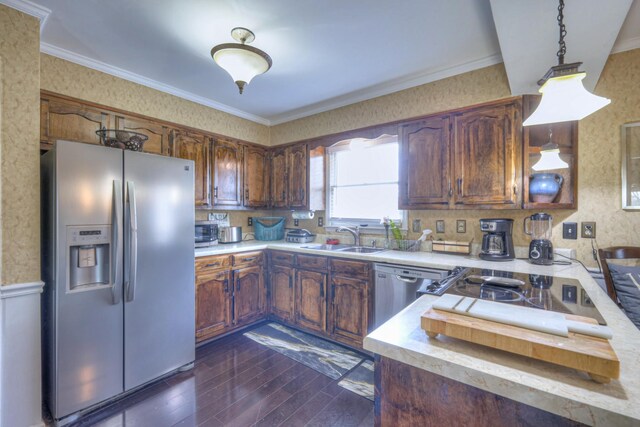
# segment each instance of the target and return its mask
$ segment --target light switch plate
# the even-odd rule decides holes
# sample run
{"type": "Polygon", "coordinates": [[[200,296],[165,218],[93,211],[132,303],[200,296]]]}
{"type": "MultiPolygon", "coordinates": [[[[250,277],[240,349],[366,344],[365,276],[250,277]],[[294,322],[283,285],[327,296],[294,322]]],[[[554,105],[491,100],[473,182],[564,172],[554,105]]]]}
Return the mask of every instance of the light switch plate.
{"type": "Polygon", "coordinates": [[[419,219],[414,219],[412,222],[412,232],[416,233],[420,233],[422,231],[421,224],[421,220],[419,219]]]}
{"type": "Polygon", "coordinates": [[[575,222],[564,222],[563,225],[563,239],[570,239],[574,240],[578,238],[577,229],[577,223],[575,222]]]}
{"type": "Polygon", "coordinates": [[[445,221],[443,220],[437,220],[436,223],[436,232],[439,233],[444,233],[445,231],[445,221]]]}

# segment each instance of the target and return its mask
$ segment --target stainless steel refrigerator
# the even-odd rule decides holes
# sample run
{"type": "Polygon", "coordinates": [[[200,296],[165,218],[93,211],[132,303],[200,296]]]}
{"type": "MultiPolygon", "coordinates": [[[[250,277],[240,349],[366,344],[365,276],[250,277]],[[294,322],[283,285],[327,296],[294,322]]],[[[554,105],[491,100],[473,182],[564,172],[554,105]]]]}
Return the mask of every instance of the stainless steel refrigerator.
{"type": "Polygon", "coordinates": [[[192,161],[59,140],[54,149],[42,156],[41,164],[42,192],[43,267],[44,379],[45,399],[54,418],[58,420],[109,400],[173,371],[190,367],[195,359],[194,282],[194,166],[192,161]]]}

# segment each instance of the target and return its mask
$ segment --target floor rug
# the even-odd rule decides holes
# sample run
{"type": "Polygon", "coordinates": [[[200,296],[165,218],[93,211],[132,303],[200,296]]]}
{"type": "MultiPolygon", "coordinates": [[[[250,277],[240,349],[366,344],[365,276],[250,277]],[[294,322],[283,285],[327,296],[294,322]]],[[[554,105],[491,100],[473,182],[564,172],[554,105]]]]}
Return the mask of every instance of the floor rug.
{"type": "Polygon", "coordinates": [[[291,329],[276,323],[270,323],[244,333],[245,336],[311,368],[333,379],[339,378],[362,362],[363,358],[356,353],[312,335],[291,329]]]}
{"type": "Polygon", "coordinates": [[[340,386],[372,401],[374,400],[374,364],[372,361],[366,360],[355,369],[344,377],[338,384],[340,386]]]}

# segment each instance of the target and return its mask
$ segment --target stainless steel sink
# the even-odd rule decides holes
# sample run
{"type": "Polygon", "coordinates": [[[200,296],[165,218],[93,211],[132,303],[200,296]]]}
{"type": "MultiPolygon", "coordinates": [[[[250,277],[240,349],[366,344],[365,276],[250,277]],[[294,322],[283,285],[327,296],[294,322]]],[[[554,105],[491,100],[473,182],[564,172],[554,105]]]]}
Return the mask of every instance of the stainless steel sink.
{"type": "Polygon", "coordinates": [[[303,246],[300,248],[309,249],[319,250],[332,251],[338,251],[344,249],[351,248],[352,246],[351,245],[341,244],[334,245],[324,244],[315,244],[313,245],[309,245],[303,246]]]}
{"type": "Polygon", "coordinates": [[[383,248],[364,247],[362,246],[350,246],[352,247],[347,247],[342,249],[338,249],[339,252],[365,253],[376,253],[381,252],[387,250],[383,248]]]}
{"type": "Polygon", "coordinates": [[[344,244],[331,245],[325,244],[316,244],[314,245],[309,245],[303,246],[300,248],[307,249],[321,250],[328,251],[340,252],[363,253],[375,253],[380,252],[386,250],[382,248],[365,247],[361,246],[356,246],[344,244]]]}

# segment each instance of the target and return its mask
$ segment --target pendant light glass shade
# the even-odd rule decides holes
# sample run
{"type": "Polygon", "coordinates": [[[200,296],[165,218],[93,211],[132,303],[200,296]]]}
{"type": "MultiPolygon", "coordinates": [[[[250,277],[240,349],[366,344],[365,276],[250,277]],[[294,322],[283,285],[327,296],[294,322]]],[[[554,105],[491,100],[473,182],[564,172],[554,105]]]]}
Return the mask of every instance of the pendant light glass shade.
{"type": "Polygon", "coordinates": [[[580,120],[607,105],[611,102],[610,99],[594,95],[586,90],[583,85],[582,81],[587,74],[583,72],[578,73],[549,78],[539,90],[542,95],[542,99],[538,107],[523,124],[525,126],[570,121],[580,120]]]}
{"type": "Polygon", "coordinates": [[[270,69],[272,61],[268,54],[256,48],[244,44],[253,41],[255,37],[251,31],[243,28],[234,28],[231,33],[233,37],[242,43],[234,43],[222,44],[214,47],[211,51],[211,55],[215,62],[229,74],[237,85],[241,95],[245,86],[256,76],[264,73],[270,69]]]}
{"type": "Polygon", "coordinates": [[[569,167],[568,163],[562,160],[559,155],[560,150],[554,144],[555,148],[545,149],[545,146],[541,151],[541,157],[539,161],[531,167],[536,171],[540,171],[560,169],[565,169],[569,167]]]}

